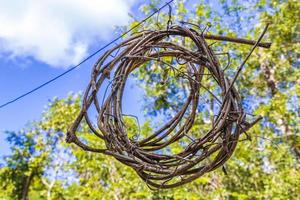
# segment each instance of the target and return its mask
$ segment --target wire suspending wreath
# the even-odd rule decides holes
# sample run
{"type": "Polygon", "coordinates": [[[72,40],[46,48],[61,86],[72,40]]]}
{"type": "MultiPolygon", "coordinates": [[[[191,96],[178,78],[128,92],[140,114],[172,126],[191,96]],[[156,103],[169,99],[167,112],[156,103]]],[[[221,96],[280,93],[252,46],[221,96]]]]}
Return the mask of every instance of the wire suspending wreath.
{"type": "Polygon", "coordinates": [[[113,156],[119,161],[133,168],[136,172],[150,187],[159,188],[172,188],[192,181],[206,173],[212,171],[221,166],[231,157],[237,145],[240,135],[245,132],[262,118],[258,117],[249,124],[246,120],[246,115],[242,107],[240,96],[234,85],[236,79],[244,65],[256,46],[268,48],[271,43],[259,43],[267,29],[266,27],[257,42],[243,39],[231,38],[220,36],[207,35],[190,27],[175,25],[166,30],[144,31],[136,34],[104,53],[98,60],[93,68],[90,81],[84,95],[82,108],[77,118],[68,131],[66,142],[74,143],[84,150],[113,156]],[[180,110],[165,124],[151,134],[141,138],[129,138],[122,111],[122,100],[127,79],[133,71],[152,61],[154,61],[170,69],[169,72],[174,74],[172,78],[185,79],[189,86],[189,93],[180,110]],[[236,73],[233,79],[229,80],[226,76],[215,53],[207,42],[208,39],[234,42],[253,45],[252,49],[236,73]],[[211,128],[199,137],[192,139],[189,134],[198,112],[199,99],[201,95],[200,91],[208,92],[219,105],[219,111],[211,122],[211,128]],[[106,148],[104,149],[90,146],[86,141],[82,142],[75,133],[83,120],[87,123],[91,131],[99,138],[105,142],[106,148]],[[181,152],[175,154],[164,151],[171,145],[178,142],[187,137],[191,139],[181,152]],[[218,86],[219,96],[215,95],[203,82],[205,74],[204,72],[208,72],[218,86]],[[111,82],[111,89],[102,101],[97,94],[101,90],[105,90],[104,83],[108,78],[111,82]],[[189,38],[193,43],[194,51],[173,39],[177,37],[189,38]],[[88,114],[91,105],[95,106],[97,113],[97,127],[93,124],[88,114]],[[184,67],[179,69],[170,62],[165,61],[166,56],[179,60],[184,67]]]}

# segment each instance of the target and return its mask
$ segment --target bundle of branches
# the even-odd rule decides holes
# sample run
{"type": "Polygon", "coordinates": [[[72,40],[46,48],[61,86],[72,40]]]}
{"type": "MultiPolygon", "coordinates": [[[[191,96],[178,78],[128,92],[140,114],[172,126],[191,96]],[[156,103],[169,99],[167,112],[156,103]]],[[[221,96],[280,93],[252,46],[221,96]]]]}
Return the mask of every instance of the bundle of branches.
{"type": "Polygon", "coordinates": [[[66,141],[70,143],[74,143],[84,150],[113,156],[119,161],[133,168],[136,172],[150,187],[159,188],[172,188],[189,182],[223,165],[232,155],[237,145],[240,135],[245,132],[261,119],[260,117],[249,122],[246,121],[246,115],[242,107],[240,95],[234,86],[235,81],[250,55],[257,46],[268,48],[271,44],[260,42],[267,29],[267,26],[257,41],[210,35],[186,26],[173,25],[165,30],[143,31],[136,34],[104,53],[95,64],[92,71],[91,80],[84,95],[81,111],[69,130],[66,141]],[[124,120],[124,115],[122,111],[122,100],[126,81],[131,73],[138,68],[143,67],[150,62],[156,62],[161,66],[168,69],[169,77],[187,80],[189,92],[186,99],[181,108],[169,121],[153,133],[142,138],[129,138],[124,120]],[[208,39],[254,45],[251,50],[236,72],[234,77],[230,80],[226,77],[215,52],[207,42],[208,39]],[[218,113],[212,118],[210,129],[197,138],[193,137],[189,134],[197,116],[200,95],[200,91],[208,92],[219,105],[218,113]],[[82,141],[75,133],[83,120],[86,122],[93,133],[105,142],[106,148],[104,149],[90,146],[86,141],[82,141]],[[166,150],[171,144],[178,143],[184,138],[190,138],[189,142],[180,153],[174,153],[166,150]],[[102,103],[99,100],[99,92],[108,79],[112,81],[110,91],[106,90],[102,103]],[[95,106],[97,113],[97,126],[94,125],[88,114],[91,105],[95,106]],[[205,76],[209,76],[217,86],[212,92],[203,81],[205,76]],[[192,43],[193,49],[188,48],[176,38],[189,38],[192,43]],[[177,63],[166,61],[165,57],[172,57],[177,63]],[[185,67],[178,68],[178,64],[185,67]]]}

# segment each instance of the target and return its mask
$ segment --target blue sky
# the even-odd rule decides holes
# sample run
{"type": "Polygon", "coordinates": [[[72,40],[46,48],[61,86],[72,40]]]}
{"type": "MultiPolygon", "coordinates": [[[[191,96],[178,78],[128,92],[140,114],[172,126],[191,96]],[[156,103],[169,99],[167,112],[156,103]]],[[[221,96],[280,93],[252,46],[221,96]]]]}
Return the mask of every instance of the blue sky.
{"type": "MultiPolygon", "coordinates": [[[[126,25],[130,19],[127,13],[133,13],[139,20],[144,17],[138,9],[143,2],[135,0],[114,0],[106,1],[102,0],[85,2],[80,0],[74,1],[70,4],[68,0],[53,1],[49,0],[43,1],[43,5],[30,0],[25,5],[22,0],[0,1],[0,104],[10,100],[63,72],[69,67],[77,63],[89,54],[107,43],[118,35],[114,30],[114,25],[126,25]]],[[[9,150],[3,131],[8,130],[19,130],[28,122],[34,120],[38,120],[45,106],[49,101],[55,97],[63,98],[67,96],[71,91],[76,92],[84,90],[89,80],[91,68],[97,57],[102,54],[100,53],[88,61],[72,72],[40,90],[4,108],[0,109],[0,156],[7,154],[9,150]]],[[[124,103],[126,108],[125,112],[141,116],[140,107],[140,103],[139,88],[131,85],[134,88],[128,88],[128,92],[124,99],[124,103]]]]}
{"type": "MultiPolygon", "coordinates": [[[[140,21],[145,17],[138,9],[146,1],[130,0],[91,0],[87,1],[81,0],[72,1],[66,0],[47,0],[41,1],[29,0],[25,1],[19,0],[0,0],[0,105],[25,92],[60,74],[70,67],[77,64],[87,56],[115,38],[121,33],[116,31],[115,26],[126,26],[130,20],[129,13],[140,21]]],[[[24,127],[26,123],[40,118],[42,112],[49,101],[55,97],[64,98],[71,92],[83,91],[89,80],[91,67],[104,50],[75,70],[51,84],[24,98],[0,110],[0,157],[10,151],[3,132],[7,130],[18,130],[24,127]]],[[[141,109],[142,90],[130,83],[123,101],[125,114],[132,114],[138,116],[141,123],[144,119],[141,109]]],[[[209,2],[217,11],[221,10],[214,0],[209,2]]],[[[186,6],[191,8],[197,1],[189,0],[186,6]]],[[[161,6],[168,0],[159,2],[161,6]]],[[[231,24],[222,24],[228,28],[231,24]]],[[[240,32],[245,34],[245,30],[240,32]]]]}

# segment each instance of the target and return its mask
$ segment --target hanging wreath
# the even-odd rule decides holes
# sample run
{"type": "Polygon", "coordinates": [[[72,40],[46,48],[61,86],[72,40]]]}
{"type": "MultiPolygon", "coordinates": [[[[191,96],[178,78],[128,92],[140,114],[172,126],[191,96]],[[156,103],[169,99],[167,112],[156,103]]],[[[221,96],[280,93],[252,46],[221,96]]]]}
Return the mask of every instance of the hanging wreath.
{"type": "Polygon", "coordinates": [[[234,83],[244,65],[256,46],[269,47],[270,43],[260,43],[267,27],[256,42],[243,39],[230,38],[222,36],[207,35],[190,27],[175,25],[164,30],[144,31],[136,34],[104,53],[95,64],[92,71],[90,82],[84,94],[82,108],[77,118],[69,130],[66,141],[70,143],[74,143],[84,150],[109,155],[126,165],[132,167],[141,178],[150,186],[157,188],[172,188],[192,181],[206,173],[214,170],[223,165],[232,155],[238,143],[241,134],[244,133],[262,118],[258,117],[250,123],[246,121],[246,115],[242,107],[241,99],[234,83]],[[188,83],[188,93],[185,101],[169,121],[150,135],[140,134],[140,137],[133,138],[129,137],[122,110],[122,100],[127,79],[132,72],[152,62],[155,62],[167,71],[169,77],[176,80],[183,79],[188,83]],[[217,55],[206,41],[209,39],[234,42],[253,45],[252,49],[237,71],[233,79],[229,80],[225,75],[224,70],[220,65],[217,55]],[[209,130],[201,134],[196,138],[190,134],[192,128],[199,113],[198,108],[200,102],[201,92],[209,94],[218,105],[218,110],[216,115],[212,117],[209,130]],[[86,141],[82,142],[75,132],[83,120],[87,123],[90,129],[97,137],[105,142],[106,148],[102,149],[90,146],[86,141]],[[93,104],[97,112],[97,126],[94,126],[87,113],[93,104]],[[173,153],[168,150],[169,146],[176,143],[184,147],[180,153],[173,153]],[[190,39],[193,48],[187,48],[178,38],[190,39]],[[205,76],[209,76],[211,81],[217,86],[212,89],[204,82],[208,80],[205,76]],[[106,91],[101,103],[99,99],[99,90],[106,91]],[[110,80],[110,92],[103,86],[110,80]],[[173,58],[170,63],[165,58],[173,58]],[[187,138],[189,143],[185,144],[187,138]],[[181,142],[185,139],[185,143],[181,142]]]}

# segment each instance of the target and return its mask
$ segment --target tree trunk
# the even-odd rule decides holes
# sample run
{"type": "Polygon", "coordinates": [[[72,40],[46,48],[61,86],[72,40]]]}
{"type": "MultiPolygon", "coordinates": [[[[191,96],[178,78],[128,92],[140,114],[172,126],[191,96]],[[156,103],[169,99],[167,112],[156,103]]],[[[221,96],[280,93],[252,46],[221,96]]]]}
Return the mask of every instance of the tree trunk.
{"type": "MultiPolygon", "coordinates": [[[[298,158],[300,161],[300,150],[297,146],[294,141],[290,141],[290,136],[294,135],[291,132],[291,128],[288,123],[286,123],[284,118],[283,117],[278,119],[278,124],[279,128],[284,136],[282,137],[285,142],[290,145],[291,149],[294,151],[296,158],[298,158]]],[[[269,68],[270,64],[269,62],[261,62],[260,65],[261,69],[264,74],[264,77],[267,83],[268,88],[271,90],[271,97],[273,98],[277,92],[278,90],[275,78],[274,77],[274,69],[273,71],[270,67],[269,68]]]]}
{"type": "Polygon", "coordinates": [[[28,196],[31,183],[34,176],[34,172],[32,170],[29,176],[27,176],[27,177],[24,184],[22,194],[22,200],[28,200],[28,196]]]}
{"type": "Polygon", "coordinates": [[[272,95],[272,97],[276,94],[277,90],[276,84],[274,76],[274,71],[271,69],[270,69],[269,65],[271,65],[267,62],[263,62],[265,63],[261,63],[261,70],[263,71],[265,79],[266,79],[267,85],[271,91],[272,95]]]}

